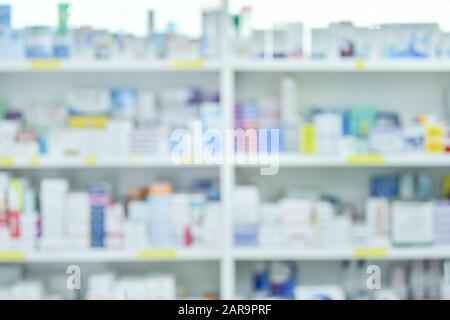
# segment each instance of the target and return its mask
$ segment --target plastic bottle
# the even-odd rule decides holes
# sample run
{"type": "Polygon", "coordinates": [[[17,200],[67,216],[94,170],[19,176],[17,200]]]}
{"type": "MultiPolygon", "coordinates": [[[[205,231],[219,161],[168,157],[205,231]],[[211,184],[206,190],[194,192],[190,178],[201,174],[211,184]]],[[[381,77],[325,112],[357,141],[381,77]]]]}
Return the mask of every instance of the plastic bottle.
{"type": "Polygon", "coordinates": [[[440,288],[440,299],[443,300],[450,300],[450,261],[448,260],[443,262],[443,276],[440,288]]]}
{"type": "Polygon", "coordinates": [[[175,246],[175,236],[172,227],[170,213],[172,186],[167,183],[158,183],[150,185],[149,192],[147,199],[148,204],[150,208],[149,227],[149,235],[150,243],[152,246],[167,247],[175,246]]]}

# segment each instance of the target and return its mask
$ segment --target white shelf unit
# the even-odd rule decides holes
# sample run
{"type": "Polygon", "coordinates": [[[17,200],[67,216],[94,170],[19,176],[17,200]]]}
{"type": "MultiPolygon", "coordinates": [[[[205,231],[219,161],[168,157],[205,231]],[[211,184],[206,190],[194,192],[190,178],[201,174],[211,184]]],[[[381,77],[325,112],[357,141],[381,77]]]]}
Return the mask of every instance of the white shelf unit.
{"type": "Polygon", "coordinates": [[[99,249],[91,249],[87,251],[80,251],[75,249],[64,251],[6,251],[0,252],[0,261],[11,263],[11,262],[27,264],[67,263],[110,263],[125,262],[132,263],[145,262],[178,261],[220,261],[221,255],[217,250],[193,249],[147,249],[131,251],[99,249]]]}
{"type": "MultiPolygon", "coordinates": [[[[12,87],[31,77],[38,76],[40,80],[57,75],[50,83],[42,83],[30,93],[26,93],[27,88],[32,88],[33,80],[23,82],[25,95],[32,96],[41,89],[56,83],[60,80],[76,76],[76,80],[89,78],[90,84],[104,78],[103,74],[111,75],[111,82],[116,83],[119,76],[126,75],[125,80],[133,78],[133,84],[151,75],[163,77],[163,83],[190,81],[210,85],[211,74],[218,79],[223,111],[223,128],[234,128],[234,106],[239,97],[238,91],[239,81],[247,81],[253,77],[258,78],[256,84],[250,83],[249,93],[261,92],[258,81],[267,86],[273,85],[270,79],[285,74],[302,77],[299,81],[309,89],[326,76],[347,78],[347,74],[364,75],[361,79],[349,79],[352,83],[376,77],[373,81],[392,76],[396,82],[399,74],[404,80],[416,73],[427,74],[425,81],[432,80],[426,90],[435,85],[450,84],[450,61],[381,61],[375,62],[358,60],[340,61],[249,61],[232,59],[228,41],[229,29],[224,28],[222,60],[211,62],[191,61],[136,62],[110,61],[102,62],[40,61],[0,62],[0,89],[3,84],[6,91],[10,89],[10,79],[14,79],[12,87]],[[189,75],[180,80],[179,73],[189,75]],[[313,77],[311,85],[305,77],[313,77]]],[[[0,263],[47,264],[75,261],[95,263],[113,262],[124,262],[131,263],[159,261],[171,262],[192,261],[199,263],[206,261],[218,261],[220,266],[220,298],[229,299],[236,297],[236,270],[238,261],[276,260],[321,261],[327,260],[366,259],[400,260],[409,259],[450,259],[450,248],[444,247],[397,248],[384,248],[383,253],[355,255],[355,248],[314,250],[288,249],[284,250],[257,248],[233,248],[233,191],[237,181],[236,171],[248,168],[260,168],[265,161],[250,163],[241,163],[236,160],[233,151],[233,142],[231,138],[225,141],[225,162],[213,166],[191,164],[177,165],[167,158],[147,158],[131,157],[127,159],[100,159],[94,158],[57,159],[29,157],[25,158],[0,157],[0,168],[9,170],[72,169],[104,169],[139,168],[159,171],[163,168],[188,170],[195,168],[199,170],[211,167],[219,170],[223,216],[223,247],[216,250],[178,250],[169,254],[149,250],[141,256],[135,251],[112,251],[92,250],[85,252],[10,252],[0,250],[0,263]]],[[[351,170],[356,167],[391,168],[450,168],[450,156],[440,155],[435,156],[427,155],[385,156],[382,160],[351,161],[348,156],[326,157],[287,154],[280,157],[279,167],[294,171],[317,168],[343,168],[351,170]]],[[[223,0],[224,20],[228,22],[228,0],[223,0]]],[[[365,93],[356,92],[353,98],[360,102],[365,93]]],[[[311,96],[318,93],[313,90],[304,103],[311,103],[311,96]]],[[[421,92],[413,92],[411,100],[415,99],[421,92]]],[[[389,93],[379,99],[392,99],[389,93]]],[[[400,90],[405,91],[406,85],[401,83],[400,90]]]]}
{"type": "Polygon", "coordinates": [[[216,61],[190,60],[147,61],[110,60],[102,61],[86,61],[42,60],[35,60],[31,61],[25,60],[23,61],[0,62],[0,73],[27,73],[31,72],[38,73],[70,73],[97,72],[101,73],[134,72],[140,72],[144,73],[149,72],[189,72],[193,71],[198,72],[220,72],[220,62],[216,61]]]}
{"type": "Polygon", "coordinates": [[[416,155],[389,155],[385,156],[375,155],[356,155],[336,156],[330,157],[313,155],[309,156],[288,153],[280,155],[279,159],[275,160],[269,157],[257,157],[252,161],[246,161],[244,157],[241,161],[236,159],[234,164],[238,167],[262,167],[273,161],[277,161],[281,167],[303,167],[307,168],[320,167],[339,167],[343,168],[358,167],[442,167],[448,167],[450,164],[450,156],[445,154],[433,155],[420,154],[416,155]]]}
{"type": "Polygon", "coordinates": [[[384,72],[421,73],[433,72],[446,73],[450,72],[450,62],[443,60],[424,61],[411,59],[396,61],[389,60],[367,61],[360,59],[354,59],[330,61],[310,60],[306,60],[300,59],[291,61],[271,59],[254,61],[250,60],[242,60],[236,59],[233,64],[234,67],[237,72],[306,72],[317,73],[348,72],[377,73],[384,72]]]}
{"type": "Polygon", "coordinates": [[[276,260],[298,260],[302,261],[307,260],[318,261],[341,260],[357,260],[361,259],[374,260],[401,260],[428,259],[448,259],[450,255],[450,248],[445,246],[431,246],[427,247],[413,247],[409,248],[385,247],[376,247],[323,249],[314,250],[310,249],[282,249],[282,250],[270,248],[256,249],[246,248],[234,250],[234,258],[238,261],[253,261],[276,260]]]}

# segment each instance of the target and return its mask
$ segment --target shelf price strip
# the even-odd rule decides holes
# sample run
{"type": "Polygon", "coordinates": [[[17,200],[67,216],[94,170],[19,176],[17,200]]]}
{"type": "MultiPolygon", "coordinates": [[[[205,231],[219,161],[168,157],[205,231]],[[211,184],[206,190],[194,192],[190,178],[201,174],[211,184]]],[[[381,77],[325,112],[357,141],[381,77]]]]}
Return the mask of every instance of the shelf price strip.
{"type": "Polygon", "coordinates": [[[168,250],[162,249],[156,249],[154,250],[141,250],[137,252],[137,258],[140,260],[164,259],[175,259],[176,257],[176,251],[174,250],[166,249],[168,250]]]}
{"type": "Polygon", "coordinates": [[[0,156],[0,166],[5,167],[11,167],[15,165],[15,158],[11,156],[0,156]]]}
{"type": "Polygon", "coordinates": [[[30,166],[35,167],[39,165],[40,161],[40,160],[39,156],[35,155],[30,157],[29,162],[30,166]]]}
{"type": "Polygon", "coordinates": [[[384,248],[354,248],[352,254],[353,258],[384,258],[388,256],[388,251],[384,248]]]}
{"type": "Polygon", "coordinates": [[[60,60],[54,59],[36,59],[31,61],[30,65],[31,69],[36,70],[57,70],[62,68],[62,63],[60,60]]]}
{"type": "Polygon", "coordinates": [[[132,155],[129,160],[131,165],[135,165],[136,166],[142,165],[143,161],[141,157],[138,155],[132,155]]]}
{"type": "Polygon", "coordinates": [[[362,59],[356,59],[355,62],[355,69],[359,71],[361,71],[365,69],[365,61],[362,59]]]}
{"type": "Polygon", "coordinates": [[[25,257],[26,258],[24,253],[19,251],[0,251],[0,262],[21,262],[25,261],[25,257]]]}
{"type": "Polygon", "coordinates": [[[97,158],[94,156],[87,156],[85,157],[84,157],[83,161],[84,165],[89,166],[95,166],[97,163],[97,158]]]}
{"type": "Polygon", "coordinates": [[[195,59],[191,60],[173,60],[169,62],[169,67],[176,68],[189,69],[202,68],[204,65],[204,61],[200,59],[195,59]]]}
{"type": "Polygon", "coordinates": [[[382,155],[372,154],[364,154],[360,155],[354,155],[347,157],[346,162],[350,165],[380,165],[385,163],[385,159],[382,155]]]}

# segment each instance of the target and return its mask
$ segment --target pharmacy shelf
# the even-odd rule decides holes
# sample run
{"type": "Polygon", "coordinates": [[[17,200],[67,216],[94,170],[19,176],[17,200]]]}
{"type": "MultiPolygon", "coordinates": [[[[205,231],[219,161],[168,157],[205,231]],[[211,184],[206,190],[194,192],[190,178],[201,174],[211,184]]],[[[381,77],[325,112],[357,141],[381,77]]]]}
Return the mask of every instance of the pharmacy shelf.
{"type": "Polygon", "coordinates": [[[375,61],[356,59],[330,61],[298,60],[283,60],[237,60],[232,63],[233,67],[236,72],[450,72],[450,61],[429,60],[429,61],[417,59],[399,60],[385,60],[375,61]]]}
{"type": "Polygon", "coordinates": [[[38,263],[42,264],[51,263],[64,263],[73,262],[96,263],[137,262],[166,261],[219,261],[221,256],[219,250],[195,249],[182,249],[178,250],[168,249],[151,249],[131,251],[123,251],[100,249],[90,249],[86,251],[67,250],[63,251],[34,251],[30,252],[18,251],[0,251],[0,263],[9,263],[32,264],[38,263]]]}
{"type": "MultiPolygon", "coordinates": [[[[421,154],[414,154],[402,156],[362,155],[339,156],[331,157],[312,155],[300,155],[293,153],[289,153],[271,157],[258,155],[244,155],[240,154],[235,156],[233,163],[238,168],[242,167],[259,168],[277,164],[281,167],[450,167],[450,155],[440,154],[433,155],[421,154]]],[[[62,168],[72,169],[83,168],[206,168],[208,167],[217,168],[223,165],[223,162],[217,161],[215,163],[184,161],[176,161],[168,157],[153,157],[131,156],[123,158],[97,157],[93,156],[79,157],[54,158],[35,156],[25,157],[0,156],[0,169],[29,169],[62,168]]],[[[225,163],[232,162],[228,158],[225,163]]]]}
{"type": "Polygon", "coordinates": [[[399,260],[446,259],[450,258],[450,246],[429,246],[427,247],[364,247],[346,248],[324,249],[287,249],[265,248],[239,248],[234,250],[234,260],[239,261],[281,260],[306,261],[341,260],[399,260]]]}
{"type": "MultiPolygon", "coordinates": [[[[150,61],[146,60],[140,61],[120,60],[94,61],[70,61],[47,59],[49,60],[27,60],[0,62],[0,73],[26,73],[43,72],[66,73],[88,72],[97,73],[120,72],[220,72],[224,64],[222,61],[184,60],[150,61]]],[[[450,73],[450,61],[432,61],[410,60],[386,61],[368,61],[351,59],[347,61],[323,61],[301,60],[237,60],[230,63],[231,70],[237,72],[429,72],[450,73]]]]}
{"type": "Polygon", "coordinates": [[[0,73],[18,73],[41,72],[71,73],[82,72],[96,72],[100,73],[105,72],[220,72],[220,63],[217,61],[189,60],[148,61],[148,60],[137,61],[121,60],[95,61],[69,61],[49,59],[45,60],[22,60],[18,61],[0,62],[0,73]]]}
{"type": "Polygon", "coordinates": [[[384,156],[375,154],[366,154],[342,156],[334,156],[300,155],[293,153],[279,155],[278,159],[274,154],[272,157],[251,155],[237,155],[235,158],[235,165],[238,167],[265,167],[269,165],[273,165],[278,163],[280,167],[450,167],[450,155],[442,154],[427,154],[395,155],[384,156]]]}
{"type": "Polygon", "coordinates": [[[77,169],[78,168],[153,168],[195,168],[218,167],[218,164],[196,163],[185,161],[178,161],[174,160],[169,157],[144,157],[135,155],[123,158],[99,157],[92,156],[78,157],[54,158],[35,156],[26,157],[0,156],[0,169],[34,169],[57,168],[77,169]]]}

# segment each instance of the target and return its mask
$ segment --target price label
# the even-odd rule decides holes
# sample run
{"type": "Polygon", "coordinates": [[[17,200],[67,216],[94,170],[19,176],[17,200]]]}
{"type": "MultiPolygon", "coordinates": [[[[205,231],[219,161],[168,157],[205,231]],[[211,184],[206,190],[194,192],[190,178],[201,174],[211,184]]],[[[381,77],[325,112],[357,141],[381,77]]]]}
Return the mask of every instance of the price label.
{"type": "Polygon", "coordinates": [[[23,252],[15,251],[0,251],[0,261],[5,262],[20,262],[25,261],[25,255],[23,252]]]}
{"type": "Polygon", "coordinates": [[[137,155],[132,155],[130,158],[130,163],[133,165],[141,165],[143,162],[142,157],[137,155]]]}
{"type": "Polygon", "coordinates": [[[9,167],[14,166],[15,162],[15,158],[11,156],[0,156],[0,166],[5,167],[9,167]]]}
{"type": "Polygon", "coordinates": [[[380,164],[384,164],[385,161],[383,156],[374,154],[373,155],[369,154],[365,154],[367,155],[353,155],[348,157],[347,160],[347,164],[352,165],[371,165],[375,164],[379,165],[380,164]]]}
{"type": "Polygon", "coordinates": [[[173,68],[185,68],[189,69],[194,68],[202,68],[204,65],[204,61],[200,59],[195,59],[191,60],[173,60],[169,62],[169,66],[173,68]]]}
{"type": "Polygon", "coordinates": [[[39,59],[35,60],[32,60],[30,65],[31,69],[44,70],[57,70],[62,68],[62,63],[60,60],[54,59],[39,59]]]}
{"type": "Polygon", "coordinates": [[[153,250],[142,250],[138,251],[137,256],[138,259],[146,260],[147,259],[151,260],[152,259],[175,259],[176,257],[176,251],[174,250],[166,249],[168,250],[162,249],[157,249],[153,250]]]}
{"type": "Polygon", "coordinates": [[[364,70],[365,68],[365,61],[362,59],[356,59],[355,62],[355,69],[358,70],[364,70]]]}
{"type": "Polygon", "coordinates": [[[387,257],[387,250],[384,248],[355,248],[353,251],[352,256],[355,258],[378,258],[387,257]]]}
{"type": "Polygon", "coordinates": [[[86,156],[84,159],[83,163],[87,166],[93,166],[97,164],[97,158],[94,156],[86,156]]]}
{"type": "Polygon", "coordinates": [[[36,155],[31,157],[30,158],[29,162],[31,166],[35,167],[39,165],[40,161],[40,160],[39,156],[36,155]]]}

